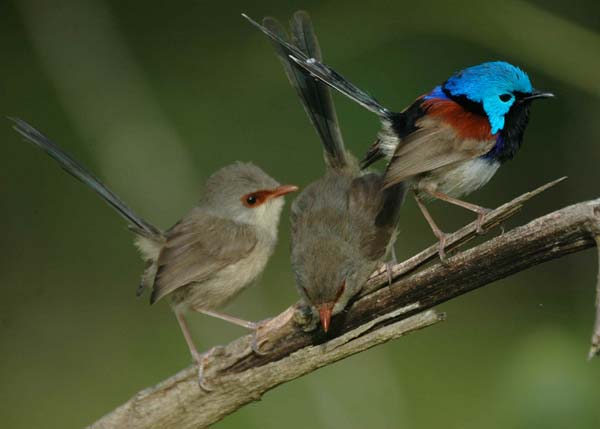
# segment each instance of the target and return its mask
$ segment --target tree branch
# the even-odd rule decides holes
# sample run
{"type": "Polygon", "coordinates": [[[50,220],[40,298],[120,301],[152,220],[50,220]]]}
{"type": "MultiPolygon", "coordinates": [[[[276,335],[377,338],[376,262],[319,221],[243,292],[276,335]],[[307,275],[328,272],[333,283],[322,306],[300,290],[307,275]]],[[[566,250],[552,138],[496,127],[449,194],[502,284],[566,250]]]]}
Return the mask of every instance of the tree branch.
{"type": "Polygon", "coordinates": [[[598,271],[596,287],[596,316],[588,358],[590,360],[595,356],[600,355],[600,235],[596,234],[594,237],[596,244],[598,256],[598,271]]]}
{"type": "MultiPolygon", "coordinates": [[[[141,391],[127,402],[93,424],[91,428],[206,427],[246,404],[259,399],[266,391],[338,360],[443,320],[444,316],[429,309],[443,302],[537,264],[595,246],[600,233],[600,198],[563,208],[503,234],[451,258],[448,265],[436,263],[419,271],[414,270],[433,258],[429,249],[394,267],[395,282],[387,288],[385,275],[374,275],[366,286],[369,293],[355,301],[347,312],[333,319],[329,335],[325,336],[320,330],[307,331],[308,318],[297,305],[289,308],[269,322],[259,335],[268,339],[267,355],[256,355],[250,350],[251,336],[242,337],[219,349],[207,364],[206,379],[215,389],[211,392],[204,392],[198,388],[195,367],[189,367],[154,387],[141,391]]],[[[485,225],[495,224],[513,214],[524,201],[520,197],[487,215],[485,225]]],[[[471,237],[475,227],[474,222],[455,233],[451,242],[456,246],[471,237]]],[[[600,339],[600,322],[597,318],[593,344],[598,347],[600,339]]]]}
{"type": "MultiPolygon", "coordinates": [[[[486,232],[500,225],[519,211],[527,201],[563,181],[567,178],[562,177],[537,188],[533,191],[527,192],[493,210],[483,217],[482,227],[486,232]]],[[[438,245],[436,243],[405,261],[397,265],[392,268],[392,277],[395,279],[401,276],[417,270],[438,257],[438,245]]],[[[478,236],[476,222],[472,222],[454,233],[448,235],[446,239],[446,250],[448,253],[467,243],[478,236]]],[[[363,296],[380,287],[387,279],[387,270],[383,266],[379,271],[375,272],[362,292],[363,296]]]]}

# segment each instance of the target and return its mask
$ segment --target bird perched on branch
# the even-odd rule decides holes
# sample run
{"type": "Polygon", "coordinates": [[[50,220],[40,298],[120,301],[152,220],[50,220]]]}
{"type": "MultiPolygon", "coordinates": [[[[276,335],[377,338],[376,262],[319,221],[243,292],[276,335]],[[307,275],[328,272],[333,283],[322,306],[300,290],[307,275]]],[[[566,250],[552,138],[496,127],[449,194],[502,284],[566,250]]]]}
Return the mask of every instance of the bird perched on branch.
{"type": "Polygon", "coordinates": [[[204,362],[213,349],[203,355],[197,351],[183,314],[190,310],[200,312],[252,330],[256,333],[258,324],[217,312],[253,281],[263,270],[276,245],[280,215],[284,202],[282,196],[299,189],[291,185],[281,185],[254,164],[237,162],[222,168],[208,178],[200,202],[182,219],[166,231],[161,231],[136,214],[115,194],[91,173],[40,132],[21,119],[12,119],[17,132],[50,155],[69,173],[90,187],[124,218],[129,222],[129,227],[137,236],[135,242],[147,264],[137,294],[141,295],[145,289],[152,289],[150,304],[168,296],[190,352],[198,367],[198,380],[203,389],[210,390],[203,382],[204,362]]]}
{"type": "Polygon", "coordinates": [[[435,223],[422,201],[430,199],[439,199],[477,213],[477,230],[481,234],[484,215],[490,210],[458,199],[486,184],[504,162],[512,159],[522,144],[531,102],[537,99],[553,97],[552,93],[534,90],[527,74],[519,68],[503,61],[488,62],[467,68],[454,74],[443,83],[419,98],[401,112],[389,110],[372,97],[316,58],[307,58],[291,53],[291,58],[314,77],[342,93],[380,118],[382,125],[376,140],[362,161],[361,166],[365,168],[381,158],[390,158],[385,175],[385,187],[406,181],[414,191],[416,200],[423,214],[439,241],[439,256],[445,261],[446,234],[435,223]]]}
{"type": "Polygon", "coordinates": [[[291,61],[290,55],[303,58],[322,56],[309,16],[304,12],[296,12],[291,19],[291,42],[283,28],[275,19],[265,18],[262,25],[243,15],[247,19],[271,39],[289,80],[298,93],[303,106],[323,145],[326,164],[325,175],[305,188],[292,205],[292,265],[300,295],[318,317],[325,332],[329,330],[331,316],[343,311],[351,299],[358,293],[374,270],[381,264],[395,236],[399,213],[405,191],[404,185],[400,183],[384,189],[384,178],[379,174],[361,172],[356,159],[345,148],[329,88],[321,84],[291,61]]]}

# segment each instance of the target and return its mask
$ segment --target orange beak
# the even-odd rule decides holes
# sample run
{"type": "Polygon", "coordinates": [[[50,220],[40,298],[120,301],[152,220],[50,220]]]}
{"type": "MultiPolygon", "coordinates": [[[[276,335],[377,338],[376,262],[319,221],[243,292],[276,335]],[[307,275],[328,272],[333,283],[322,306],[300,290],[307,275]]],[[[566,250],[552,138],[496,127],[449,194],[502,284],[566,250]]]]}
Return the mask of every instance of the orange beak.
{"type": "Polygon", "coordinates": [[[334,304],[324,304],[319,307],[319,315],[322,327],[324,332],[327,333],[330,325],[330,320],[332,315],[333,305],[334,304]]]}
{"type": "Polygon", "coordinates": [[[268,198],[275,198],[283,196],[289,193],[297,191],[299,189],[298,186],[292,185],[280,185],[280,186],[270,191],[268,198]]]}

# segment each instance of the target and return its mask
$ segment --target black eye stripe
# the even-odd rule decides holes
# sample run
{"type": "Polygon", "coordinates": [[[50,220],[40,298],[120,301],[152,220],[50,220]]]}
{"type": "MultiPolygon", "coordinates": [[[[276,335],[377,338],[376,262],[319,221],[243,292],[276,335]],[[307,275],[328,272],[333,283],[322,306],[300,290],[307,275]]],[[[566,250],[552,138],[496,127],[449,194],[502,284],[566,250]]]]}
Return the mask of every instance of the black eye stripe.
{"type": "Polygon", "coordinates": [[[517,99],[521,99],[526,97],[532,94],[518,91],[513,91],[513,93],[517,99]]]}

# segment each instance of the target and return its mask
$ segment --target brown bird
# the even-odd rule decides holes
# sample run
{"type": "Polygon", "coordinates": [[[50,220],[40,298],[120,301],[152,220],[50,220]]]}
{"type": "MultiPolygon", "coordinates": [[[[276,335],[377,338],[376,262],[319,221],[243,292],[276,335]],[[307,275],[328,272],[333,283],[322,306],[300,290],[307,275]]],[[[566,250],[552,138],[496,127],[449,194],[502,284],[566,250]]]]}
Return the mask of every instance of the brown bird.
{"type": "Polygon", "coordinates": [[[303,58],[312,57],[321,58],[320,48],[308,14],[301,11],[295,13],[291,21],[291,43],[283,27],[273,18],[265,18],[262,26],[245,15],[242,15],[271,39],[290,82],[297,92],[305,109],[323,144],[327,168],[324,176],[311,184],[299,195],[292,205],[292,265],[300,295],[319,319],[325,333],[329,330],[331,317],[343,311],[364,285],[371,274],[381,264],[395,237],[396,228],[405,190],[402,183],[384,189],[384,177],[375,173],[361,172],[356,159],[345,150],[343,141],[331,95],[328,87],[318,82],[291,60],[290,55],[303,58]]]}
{"type": "Polygon", "coordinates": [[[281,210],[284,203],[282,196],[299,189],[292,185],[281,185],[253,164],[237,162],[222,168],[208,178],[199,203],[181,220],[164,232],[150,224],[136,214],[115,194],[83,166],[68,155],[52,141],[23,120],[13,118],[14,128],[18,133],[53,157],[66,171],[90,187],[130,223],[129,227],[136,235],[135,243],[147,264],[137,293],[138,297],[147,289],[152,289],[151,304],[169,295],[171,305],[193,358],[198,366],[198,381],[203,389],[210,390],[203,382],[204,362],[214,348],[204,354],[198,352],[191,337],[184,315],[188,311],[195,311],[233,323],[256,332],[258,324],[237,318],[218,311],[255,280],[263,270],[275,247],[281,210]]]}

